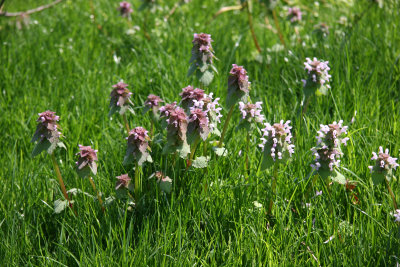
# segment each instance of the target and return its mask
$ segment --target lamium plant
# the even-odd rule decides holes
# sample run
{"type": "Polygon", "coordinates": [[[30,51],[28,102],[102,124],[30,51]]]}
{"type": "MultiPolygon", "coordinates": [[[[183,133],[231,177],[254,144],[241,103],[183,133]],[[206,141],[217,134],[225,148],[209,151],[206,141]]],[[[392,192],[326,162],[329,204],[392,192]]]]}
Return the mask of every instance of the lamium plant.
{"type": "Polygon", "coordinates": [[[47,110],[47,111],[37,114],[39,115],[37,127],[32,139],[31,142],[37,142],[32,152],[32,156],[34,157],[38,155],[43,151],[47,151],[51,156],[52,163],[56,173],[57,178],[59,182],[61,190],[64,196],[70,207],[74,212],[72,203],[69,197],[63,180],[61,174],[58,164],[55,157],[54,152],[57,147],[65,147],[63,143],[60,140],[61,135],[60,128],[58,124],[59,118],[54,111],[47,110]]]}
{"type": "Polygon", "coordinates": [[[147,98],[144,104],[143,114],[144,113],[146,113],[151,110],[150,114],[151,120],[150,136],[152,139],[153,135],[154,129],[154,124],[159,120],[160,114],[160,110],[159,112],[160,107],[160,103],[164,102],[160,97],[153,94],[150,94],[147,98]]]}
{"type": "Polygon", "coordinates": [[[121,115],[122,115],[127,132],[129,133],[130,128],[125,114],[126,111],[129,110],[133,113],[134,113],[131,107],[133,104],[130,99],[130,98],[132,94],[127,87],[129,85],[121,81],[116,84],[112,86],[114,88],[111,93],[110,98],[110,107],[109,116],[111,116],[115,113],[117,112],[121,115]]]}
{"type": "Polygon", "coordinates": [[[184,88],[183,88],[181,94],[180,92],[181,100],[181,105],[184,109],[187,114],[190,114],[191,109],[194,105],[195,101],[200,101],[204,99],[205,93],[204,95],[204,90],[198,88],[194,88],[190,85],[184,88]]]}
{"type": "Polygon", "coordinates": [[[97,153],[98,151],[93,149],[89,146],[85,146],[79,145],[79,150],[80,150],[76,155],[80,156],[79,157],[77,162],[76,163],[76,170],[78,174],[81,178],[88,178],[91,185],[96,194],[100,204],[104,213],[105,210],[104,205],[100,195],[98,191],[93,180],[92,176],[95,176],[97,173],[97,165],[96,161],[98,160],[97,153]]]}
{"type": "Polygon", "coordinates": [[[341,184],[346,184],[346,179],[340,172],[339,166],[340,160],[343,154],[341,149],[341,145],[346,145],[349,139],[350,138],[346,137],[348,127],[343,125],[343,121],[341,120],[337,123],[336,121],[331,124],[325,125],[321,124],[319,129],[317,137],[316,135],[317,142],[316,146],[311,149],[315,158],[314,163],[311,164],[311,166],[316,173],[318,173],[321,178],[325,179],[329,178],[332,180],[341,184]]]}
{"type": "Polygon", "coordinates": [[[396,158],[391,157],[389,153],[389,149],[382,150],[384,149],[380,145],[378,153],[372,152],[373,156],[371,160],[375,161],[375,165],[372,165],[368,167],[370,170],[372,178],[374,185],[378,185],[385,181],[385,183],[390,195],[391,195],[394,207],[397,211],[398,208],[396,199],[394,194],[390,186],[390,181],[394,176],[394,172],[399,165],[396,158]]]}
{"type": "Polygon", "coordinates": [[[203,86],[207,86],[211,83],[214,77],[214,72],[217,73],[217,70],[213,64],[213,60],[217,58],[214,55],[214,51],[211,42],[213,41],[210,34],[202,33],[198,34],[195,32],[193,42],[192,40],[193,46],[191,52],[192,55],[190,61],[189,60],[190,66],[188,72],[188,76],[192,76],[195,72],[197,78],[203,86]]]}
{"type": "Polygon", "coordinates": [[[288,9],[287,17],[290,22],[294,24],[300,22],[302,19],[302,14],[301,10],[297,7],[292,7],[288,9]]]}
{"type": "MultiPolygon", "coordinates": [[[[292,135],[291,130],[290,121],[283,122],[285,121],[281,120],[280,122],[272,125],[268,123],[264,123],[265,127],[263,130],[262,128],[263,136],[261,139],[262,143],[258,146],[262,148],[263,157],[261,165],[261,170],[269,169],[269,168],[273,167],[272,185],[271,186],[273,196],[276,194],[276,187],[278,176],[278,171],[279,165],[287,163],[291,158],[294,151],[294,146],[291,142],[292,135]]],[[[271,214],[273,203],[272,197],[269,204],[268,214],[271,214]]]]}
{"type": "Polygon", "coordinates": [[[118,10],[120,11],[120,15],[123,17],[130,18],[130,16],[133,11],[133,10],[130,3],[125,1],[121,2],[119,4],[118,10]]]}

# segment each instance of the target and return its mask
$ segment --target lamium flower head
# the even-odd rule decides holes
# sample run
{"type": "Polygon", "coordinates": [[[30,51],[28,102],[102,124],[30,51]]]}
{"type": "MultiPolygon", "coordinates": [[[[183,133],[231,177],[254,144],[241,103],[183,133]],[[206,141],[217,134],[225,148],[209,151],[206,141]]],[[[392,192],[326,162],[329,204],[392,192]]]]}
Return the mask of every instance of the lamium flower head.
{"type": "Polygon", "coordinates": [[[158,112],[160,109],[160,105],[158,105],[162,102],[164,102],[160,97],[153,94],[150,94],[144,104],[144,113],[151,109],[154,117],[158,118],[158,112]]]}
{"type": "Polygon", "coordinates": [[[375,165],[373,166],[368,166],[369,170],[370,169],[371,173],[375,173],[374,172],[386,175],[389,174],[391,175],[393,170],[397,170],[395,169],[400,165],[396,162],[398,158],[392,158],[389,154],[389,149],[382,150],[384,149],[380,145],[378,153],[372,152],[372,156],[371,160],[375,160],[375,165]]]}
{"type": "Polygon", "coordinates": [[[400,222],[400,209],[396,209],[395,212],[391,213],[392,217],[393,215],[395,219],[395,222],[400,222]]]}
{"type": "Polygon", "coordinates": [[[172,189],[172,179],[171,179],[167,176],[165,176],[162,172],[158,171],[154,174],[155,178],[156,176],[157,182],[161,190],[166,193],[170,193],[172,189]]]}
{"type": "Polygon", "coordinates": [[[141,166],[144,162],[149,161],[147,162],[152,162],[151,156],[149,154],[150,148],[148,142],[150,139],[148,135],[148,131],[142,127],[137,127],[129,132],[129,136],[127,138],[127,149],[126,154],[124,160],[125,165],[130,163],[134,161],[141,166]]]}
{"type": "Polygon", "coordinates": [[[201,109],[205,112],[207,117],[208,117],[209,123],[208,127],[209,127],[210,132],[219,136],[220,134],[219,130],[217,128],[218,123],[220,123],[220,118],[222,117],[221,113],[220,113],[222,109],[219,104],[218,102],[221,98],[217,98],[213,99],[213,93],[209,93],[211,94],[204,94],[204,97],[200,100],[193,100],[193,107],[201,109]]]}
{"type": "Polygon", "coordinates": [[[276,163],[285,163],[291,157],[294,152],[294,146],[291,142],[292,135],[291,134],[291,130],[290,121],[285,122],[281,119],[280,123],[276,123],[272,125],[268,123],[264,123],[265,127],[262,131],[263,132],[262,143],[259,145],[264,153],[264,157],[262,165],[262,169],[267,168],[276,163]]]}
{"type": "Polygon", "coordinates": [[[317,137],[316,135],[317,143],[311,150],[315,158],[313,163],[309,165],[316,171],[324,178],[331,177],[336,181],[340,183],[344,183],[343,178],[338,172],[337,168],[340,164],[340,159],[343,154],[341,148],[342,145],[347,145],[348,137],[346,137],[348,127],[343,125],[343,121],[341,120],[337,123],[336,121],[331,124],[325,125],[321,124],[319,129],[317,137]],[[340,180],[339,180],[338,175],[340,175],[340,180]]]}
{"type": "Polygon", "coordinates": [[[244,121],[251,123],[251,122],[262,123],[265,119],[264,115],[261,114],[262,108],[262,102],[258,102],[254,103],[256,104],[239,102],[239,109],[241,113],[241,120],[244,121]]]}
{"type": "Polygon", "coordinates": [[[181,91],[180,95],[182,99],[182,105],[184,109],[185,109],[187,113],[190,113],[190,109],[193,105],[195,100],[196,101],[199,101],[203,99],[205,95],[204,92],[204,90],[198,88],[194,88],[190,85],[182,89],[182,93],[181,91]]]}
{"type": "Polygon", "coordinates": [[[177,106],[176,102],[174,102],[172,103],[164,105],[166,106],[160,107],[160,116],[163,117],[169,117],[170,113],[175,110],[177,106]]]}
{"type": "Polygon", "coordinates": [[[117,111],[121,114],[123,114],[126,110],[132,103],[130,100],[130,98],[132,94],[128,89],[128,85],[124,83],[122,81],[112,86],[114,88],[111,93],[110,96],[110,111],[109,116],[110,116],[117,111]]]}
{"type": "Polygon", "coordinates": [[[120,2],[118,10],[120,11],[121,16],[125,17],[129,17],[129,16],[133,11],[133,10],[130,3],[125,1],[121,2],[120,2]]]}
{"type": "Polygon", "coordinates": [[[211,35],[203,33],[198,34],[195,32],[193,42],[192,40],[193,45],[191,53],[192,54],[191,58],[189,62],[191,64],[188,72],[188,76],[190,76],[196,72],[196,75],[200,82],[206,86],[210,84],[213,79],[214,75],[213,71],[216,71],[215,67],[212,65],[213,61],[213,58],[215,58],[211,43],[212,42],[211,35]]]}
{"type": "Polygon", "coordinates": [[[228,87],[227,104],[228,108],[229,108],[235,104],[240,100],[245,98],[248,94],[250,89],[250,83],[248,80],[247,71],[241,66],[239,66],[235,64],[233,64],[228,79],[228,87]]]}
{"type": "Polygon", "coordinates": [[[329,27],[328,25],[324,23],[321,23],[316,25],[315,24],[313,33],[317,35],[320,39],[327,37],[329,34],[329,27]]]}
{"type": "Polygon", "coordinates": [[[190,110],[190,114],[188,119],[189,121],[187,134],[189,143],[190,144],[196,140],[197,138],[201,138],[205,141],[207,138],[210,131],[209,128],[209,118],[207,117],[207,113],[200,108],[196,108],[192,107],[190,110]]]}
{"type": "Polygon", "coordinates": [[[179,151],[182,158],[184,158],[188,152],[188,146],[186,136],[187,131],[188,123],[187,115],[183,109],[179,107],[175,107],[174,109],[166,110],[161,112],[162,115],[166,117],[167,139],[167,143],[163,150],[165,154],[171,152],[179,151]]]}
{"type": "Polygon", "coordinates": [[[61,144],[59,141],[61,135],[60,128],[57,122],[59,121],[59,116],[57,116],[55,112],[47,110],[47,111],[37,114],[39,115],[37,127],[32,139],[32,143],[38,141],[31,155],[35,156],[41,153],[42,151],[47,150],[48,153],[51,154],[57,146],[61,144]]]}
{"type": "Polygon", "coordinates": [[[287,15],[289,20],[293,23],[298,22],[302,20],[302,13],[300,9],[296,7],[295,7],[287,9],[289,10],[287,15]]]}
{"type": "Polygon", "coordinates": [[[321,61],[314,57],[312,61],[310,58],[306,58],[306,62],[304,63],[305,67],[305,69],[307,72],[309,76],[307,80],[303,80],[303,83],[304,87],[313,87],[318,88],[319,92],[322,94],[326,94],[326,88],[330,88],[329,82],[331,77],[328,72],[330,69],[328,65],[329,61],[321,61]]]}
{"type": "Polygon", "coordinates": [[[97,172],[97,166],[96,162],[98,159],[97,154],[98,150],[94,150],[89,146],[85,146],[79,145],[79,148],[80,152],[79,152],[75,155],[79,155],[78,161],[76,162],[76,166],[78,174],[83,178],[89,176],[91,172],[95,176],[97,172]]]}
{"type": "Polygon", "coordinates": [[[129,189],[130,184],[131,180],[131,178],[127,175],[129,174],[123,174],[121,175],[116,177],[117,179],[116,185],[115,189],[117,190],[121,188],[124,188],[129,189]]]}

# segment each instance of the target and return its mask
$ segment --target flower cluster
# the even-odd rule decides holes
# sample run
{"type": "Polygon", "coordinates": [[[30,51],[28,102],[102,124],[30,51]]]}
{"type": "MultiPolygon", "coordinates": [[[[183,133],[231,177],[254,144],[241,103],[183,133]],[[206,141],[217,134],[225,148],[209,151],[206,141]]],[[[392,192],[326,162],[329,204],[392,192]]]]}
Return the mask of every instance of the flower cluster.
{"type": "Polygon", "coordinates": [[[132,104],[130,100],[130,97],[132,94],[127,88],[128,85],[124,83],[122,81],[112,86],[114,88],[111,93],[110,97],[110,111],[109,116],[113,115],[117,111],[121,114],[123,114],[129,106],[129,105],[133,105],[132,104]]]}
{"type": "Polygon", "coordinates": [[[235,64],[233,64],[228,79],[228,87],[227,104],[228,108],[232,107],[233,105],[243,98],[248,95],[250,88],[250,83],[248,80],[247,71],[241,66],[239,66],[235,64]]]}
{"type": "Polygon", "coordinates": [[[144,113],[151,109],[153,113],[152,112],[153,116],[158,117],[158,112],[160,108],[160,107],[159,103],[164,102],[160,97],[153,94],[150,94],[147,98],[144,104],[144,113]]]}
{"type": "Polygon", "coordinates": [[[38,124],[35,132],[32,139],[32,143],[38,141],[32,153],[33,157],[39,154],[46,149],[48,153],[51,154],[59,143],[59,139],[61,135],[58,124],[59,118],[55,112],[47,110],[47,111],[37,114],[40,116],[37,120],[38,124]]]}
{"type": "Polygon", "coordinates": [[[294,146],[291,142],[292,135],[291,134],[291,130],[290,121],[285,122],[281,119],[280,123],[276,123],[272,125],[268,123],[265,123],[265,128],[261,130],[263,131],[262,144],[259,145],[264,153],[264,157],[262,165],[262,170],[276,163],[284,163],[291,157],[294,152],[294,146]]]}
{"type": "Polygon", "coordinates": [[[343,121],[341,120],[337,123],[336,121],[331,124],[327,125],[320,125],[320,130],[316,133],[318,133],[317,140],[317,146],[311,149],[315,157],[315,162],[310,166],[315,170],[320,172],[320,175],[324,171],[332,172],[335,166],[339,166],[340,161],[340,157],[342,156],[341,148],[341,144],[345,145],[349,138],[344,136],[347,132],[347,126],[343,126],[343,121]]]}
{"type": "Polygon", "coordinates": [[[200,81],[200,82],[206,86],[210,84],[213,79],[214,75],[212,70],[215,71],[215,67],[212,65],[214,56],[214,52],[212,48],[211,41],[212,43],[211,35],[204,33],[196,34],[195,32],[193,42],[192,40],[193,46],[191,52],[192,56],[189,62],[191,64],[188,72],[188,76],[190,76],[196,72],[197,77],[200,81]]]}
{"type": "Polygon", "coordinates": [[[395,219],[395,222],[399,222],[400,224],[400,209],[396,209],[394,213],[392,213],[392,217],[393,215],[395,219]]]}
{"type": "Polygon", "coordinates": [[[97,166],[96,161],[98,160],[97,153],[98,151],[93,149],[89,146],[85,146],[79,145],[79,148],[80,152],[79,152],[75,155],[79,155],[78,161],[76,162],[77,172],[82,178],[87,177],[91,171],[93,175],[96,175],[97,171],[97,166]]]}
{"type": "Polygon", "coordinates": [[[170,193],[172,189],[172,179],[167,176],[165,176],[162,172],[158,171],[154,173],[155,178],[156,176],[157,182],[161,190],[166,193],[170,193]]]}
{"type": "Polygon", "coordinates": [[[116,185],[115,189],[117,190],[121,188],[124,188],[129,189],[130,184],[131,180],[131,178],[127,175],[129,174],[123,174],[121,175],[116,177],[117,179],[116,185]]]}
{"type": "Polygon", "coordinates": [[[372,152],[373,155],[371,159],[375,161],[375,165],[373,166],[368,166],[368,167],[373,175],[373,179],[375,184],[379,184],[385,177],[389,182],[392,175],[393,170],[394,170],[400,165],[396,162],[398,158],[394,158],[389,155],[389,149],[382,150],[384,149],[381,145],[379,148],[378,154],[374,152],[372,152]]]}
{"type": "Polygon", "coordinates": [[[239,102],[239,109],[242,115],[241,120],[245,121],[250,122],[262,123],[265,119],[264,115],[261,114],[262,109],[261,104],[262,106],[262,102],[258,102],[254,103],[256,104],[239,102]]]}
{"type": "Polygon", "coordinates": [[[330,86],[328,83],[331,77],[328,72],[330,69],[328,65],[329,61],[321,61],[314,57],[312,61],[310,58],[306,58],[306,62],[304,62],[305,68],[309,76],[307,80],[303,80],[304,87],[317,87],[320,93],[322,94],[326,94],[327,90],[330,86]]]}
{"type": "Polygon", "coordinates": [[[124,165],[128,164],[134,161],[141,166],[144,162],[148,161],[149,162],[153,162],[149,154],[150,148],[148,142],[150,139],[148,135],[148,131],[142,127],[137,127],[129,132],[129,136],[127,138],[127,149],[126,154],[124,160],[124,165]]]}
{"type": "Polygon", "coordinates": [[[162,151],[165,153],[178,151],[183,159],[189,152],[190,148],[188,147],[186,135],[187,131],[188,123],[187,117],[185,111],[181,108],[176,106],[176,103],[172,103],[160,108],[161,116],[166,118],[165,122],[168,124],[166,125],[167,131],[167,143],[162,151]]]}
{"type": "Polygon", "coordinates": [[[209,126],[209,120],[206,112],[199,108],[195,108],[193,106],[190,110],[190,114],[188,120],[189,121],[187,134],[189,143],[191,144],[192,143],[196,140],[201,137],[204,141],[206,140],[210,131],[209,126]]]}
{"type": "Polygon", "coordinates": [[[125,17],[129,17],[129,16],[133,11],[132,7],[131,9],[131,4],[129,2],[123,1],[124,2],[120,2],[118,10],[120,11],[121,16],[125,17]]]}
{"type": "Polygon", "coordinates": [[[183,108],[189,113],[190,112],[190,108],[193,106],[195,101],[199,101],[203,99],[205,95],[204,92],[204,90],[198,88],[194,88],[190,85],[182,89],[182,91],[180,94],[182,101],[181,103],[183,108]]]}
{"type": "Polygon", "coordinates": [[[204,94],[204,97],[200,100],[193,100],[193,107],[201,109],[205,112],[208,119],[208,126],[211,133],[218,135],[220,135],[220,133],[217,128],[217,124],[220,123],[220,118],[222,117],[221,113],[220,113],[222,109],[219,104],[218,102],[220,98],[217,98],[213,99],[213,93],[209,93],[211,94],[204,94]]]}
{"type": "Polygon", "coordinates": [[[293,23],[298,22],[302,20],[302,13],[300,9],[296,7],[295,7],[287,9],[289,10],[287,15],[289,20],[293,23]]]}

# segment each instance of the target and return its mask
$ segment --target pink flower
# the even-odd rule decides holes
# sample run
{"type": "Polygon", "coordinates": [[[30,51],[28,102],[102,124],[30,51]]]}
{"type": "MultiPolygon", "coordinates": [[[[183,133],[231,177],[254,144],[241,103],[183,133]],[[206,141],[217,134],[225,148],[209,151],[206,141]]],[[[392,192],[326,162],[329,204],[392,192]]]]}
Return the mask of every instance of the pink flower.
{"type": "Polygon", "coordinates": [[[54,112],[48,110],[38,114],[40,116],[37,120],[38,124],[37,125],[36,130],[31,141],[32,142],[38,141],[32,153],[33,157],[34,156],[40,153],[44,150],[47,150],[48,153],[52,153],[57,146],[61,135],[60,128],[57,122],[59,121],[59,116],[54,112]]]}
{"type": "Polygon", "coordinates": [[[373,157],[370,159],[375,161],[376,162],[375,166],[369,166],[368,168],[370,169],[371,173],[375,171],[379,173],[386,173],[396,169],[399,165],[396,161],[397,161],[397,158],[394,158],[389,155],[389,149],[385,149],[385,151],[384,152],[382,145],[381,147],[380,145],[378,154],[372,151],[373,157]]]}
{"type": "Polygon", "coordinates": [[[122,82],[119,82],[111,87],[115,88],[111,91],[110,98],[110,111],[109,116],[111,116],[114,112],[119,111],[120,114],[123,114],[129,105],[130,104],[132,104],[130,100],[130,98],[132,94],[127,88],[128,85],[122,82]]]}
{"type": "Polygon", "coordinates": [[[155,107],[159,107],[159,103],[162,102],[164,102],[160,97],[153,94],[150,94],[147,98],[146,102],[145,100],[145,105],[150,107],[151,108],[155,107]]]}
{"type": "Polygon", "coordinates": [[[128,17],[133,11],[132,7],[131,9],[131,4],[129,2],[123,1],[124,2],[120,2],[118,10],[120,11],[121,16],[126,17],[128,17]]]}
{"type": "Polygon", "coordinates": [[[249,103],[245,104],[243,102],[239,102],[239,108],[242,115],[242,116],[241,120],[245,120],[249,122],[252,122],[254,119],[254,122],[258,123],[262,123],[265,119],[264,115],[261,114],[262,109],[261,104],[262,106],[262,102],[257,102],[254,104],[249,103]]]}
{"type": "MultiPolygon", "coordinates": [[[[87,171],[92,170],[93,174],[95,175],[97,171],[97,166],[95,161],[99,160],[98,159],[97,154],[98,151],[93,149],[89,146],[85,146],[79,145],[79,148],[80,152],[79,152],[75,155],[79,155],[79,159],[76,163],[78,171],[78,172],[83,170],[83,169],[87,168],[87,171]]],[[[87,172],[80,176],[86,177],[89,173],[87,172]]]]}
{"type": "Polygon", "coordinates": [[[288,18],[292,23],[301,21],[302,19],[302,13],[300,9],[296,7],[292,7],[294,8],[289,8],[287,16],[288,16],[288,18]]]}
{"type": "Polygon", "coordinates": [[[331,77],[328,72],[330,69],[328,65],[329,61],[321,61],[314,57],[312,61],[310,58],[306,58],[306,62],[304,64],[309,77],[304,84],[307,85],[307,83],[311,82],[317,84],[324,85],[328,88],[330,88],[329,82],[331,77]]]}
{"type": "Polygon", "coordinates": [[[121,174],[123,175],[119,176],[116,177],[118,181],[117,180],[115,189],[117,190],[121,188],[122,187],[126,188],[127,189],[128,189],[131,179],[128,175],[129,174],[121,174]]]}
{"type": "Polygon", "coordinates": [[[188,129],[188,136],[194,136],[191,138],[189,138],[189,144],[190,142],[196,140],[198,136],[205,140],[207,139],[209,132],[209,120],[206,112],[199,108],[194,108],[193,106],[190,110],[188,129]]]}
{"type": "Polygon", "coordinates": [[[204,90],[197,88],[194,89],[191,85],[188,86],[182,89],[182,93],[180,93],[180,95],[182,99],[182,105],[188,113],[189,111],[190,113],[190,109],[193,105],[194,101],[199,101],[203,99],[205,94],[204,95],[204,90]]]}
{"type": "Polygon", "coordinates": [[[141,165],[146,161],[150,161],[151,163],[151,158],[148,152],[150,150],[148,142],[150,139],[148,136],[148,131],[142,127],[136,127],[129,132],[129,136],[127,138],[127,150],[126,155],[124,160],[124,164],[128,164],[133,161],[134,161],[141,165]]]}

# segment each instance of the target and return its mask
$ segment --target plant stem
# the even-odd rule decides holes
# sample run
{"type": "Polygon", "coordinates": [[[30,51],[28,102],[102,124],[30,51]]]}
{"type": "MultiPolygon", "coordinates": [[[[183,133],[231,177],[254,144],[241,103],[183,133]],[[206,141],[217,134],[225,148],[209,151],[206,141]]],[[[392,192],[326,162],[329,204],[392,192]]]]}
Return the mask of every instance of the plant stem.
{"type": "Polygon", "coordinates": [[[387,179],[385,177],[386,186],[389,192],[389,193],[391,196],[393,203],[395,211],[396,209],[397,211],[398,207],[395,196],[393,192],[387,179]]]}
{"type": "Polygon", "coordinates": [[[283,35],[280,28],[278,19],[274,8],[272,11],[272,12],[274,20],[275,25],[277,29],[278,35],[279,38],[283,46],[286,48],[286,44],[284,40],[283,35]]]}
{"type": "Polygon", "coordinates": [[[268,214],[271,214],[272,209],[274,200],[276,193],[276,189],[278,174],[278,164],[274,164],[274,168],[273,173],[271,189],[272,191],[272,196],[269,203],[268,214]]]}
{"type": "Polygon", "coordinates": [[[129,135],[130,130],[129,123],[128,122],[125,114],[122,115],[124,121],[125,127],[127,131],[128,135],[129,135]]]}
{"type": "Polygon", "coordinates": [[[306,101],[302,109],[301,120],[304,116],[304,115],[306,112],[310,103],[310,97],[311,96],[307,97],[306,101]]]}
{"type": "Polygon", "coordinates": [[[203,142],[203,154],[206,158],[207,156],[207,143],[205,142],[203,142]]]}
{"type": "Polygon", "coordinates": [[[150,139],[153,140],[154,126],[153,120],[151,118],[150,136],[150,139]]]}
{"type": "Polygon", "coordinates": [[[99,193],[96,188],[95,184],[92,178],[93,177],[89,177],[89,181],[92,187],[96,194],[100,204],[103,212],[105,212],[105,208],[104,207],[103,202],[99,193]]]}
{"type": "Polygon", "coordinates": [[[249,175],[249,150],[250,136],[249,132],[247,132],[246,141],[246,150],[245,154],[246,152],[245,159],[245,173],[247,179],[249,175]]]}
{"type": "Polygon", "coordinates": [[[192,161],[197,147],[200,141],[200,140],[199,136],[194,142],[192,148],[189,159],[187,162],[187,165],[186,170],[192,165],[192,161]]]}
{"type": "Polygon", "coordinates": [[[221,148],[223,144],[224,139],[228,126],[230,120],[232,116],[235,105],[233,105],[229,111],[226,119],[225,122],[218,146],[221,148]]]}
{"type": "Polygon", "coordinates": [[[247,8],[248,21],[250,29],[255,46],[259,53],[261,53],[261,49],[259,44],[254,30],[253,21],[252,12],[250,10],[251,0],[249,0],[248,2],[247,0],[246,10],[247,8]]]}
{"type": "Polygon", "coordinates": [[[139,168],[140,168],[137,162],[135,164],[135,185],[134,190],[136,205],[138,205],[138,203],[141,191],[140,171],[139,168]]]}
{"type": "Polygon", "coordinates": [[[52,153],[51,156],[52,161],[54,169],[55,169],[56,175],[58,179],[62,192],[65,198],[68,202],[71,209],[74,211],[74,212],[76,216],[76,212],[73,210],[73,206],[68,196],[65,185],[63,181],[59,167],[56,161],[54,153],[52,153]]]}

